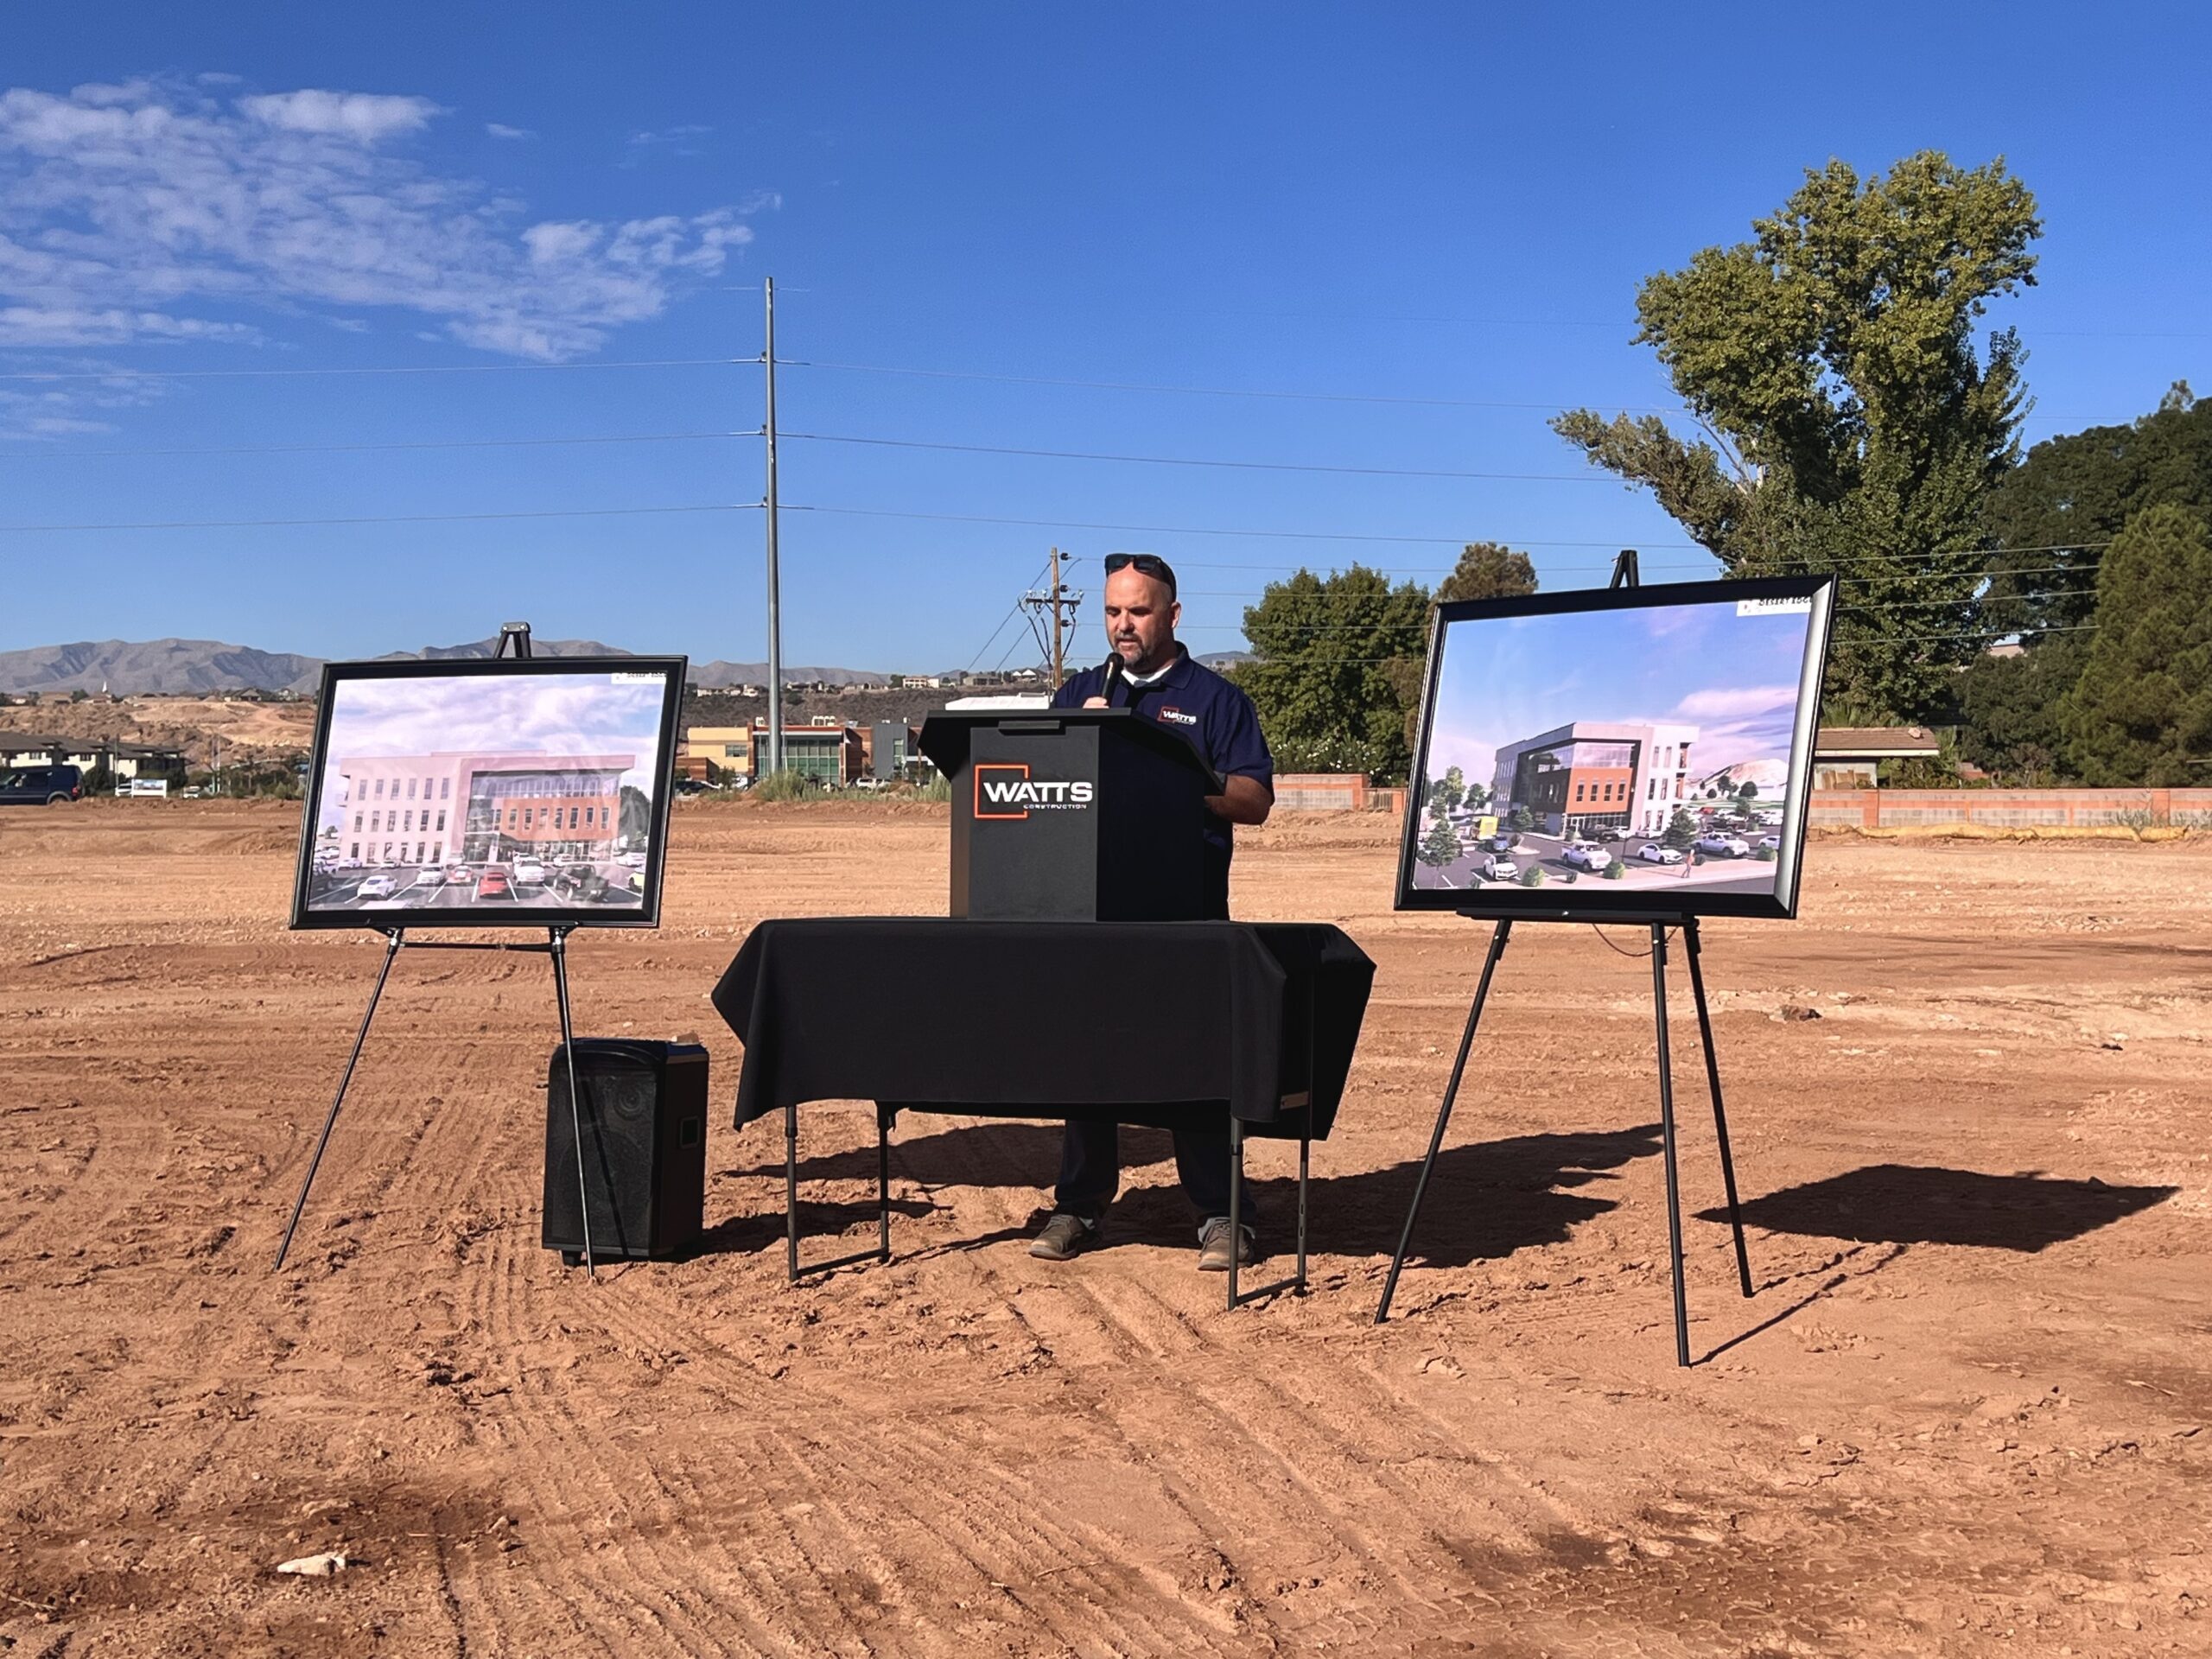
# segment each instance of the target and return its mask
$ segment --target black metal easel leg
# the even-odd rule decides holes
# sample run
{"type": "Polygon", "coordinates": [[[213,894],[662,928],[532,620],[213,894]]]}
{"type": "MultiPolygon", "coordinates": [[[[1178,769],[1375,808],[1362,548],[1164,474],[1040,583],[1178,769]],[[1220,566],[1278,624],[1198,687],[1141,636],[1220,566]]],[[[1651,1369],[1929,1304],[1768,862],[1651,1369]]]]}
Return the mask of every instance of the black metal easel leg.
{"type": "Polygon", "coordinates": [[[579,1194],[579,1219],[582,1235],[584,1262],[588,1278],[595,1280],[595,1263],[589,1223],[588,1188],[585,1171],[584,1141],[581,1127],[581,1099],[575,1063],[570,1003],[565,967],[565,927],[549,928],[549,951],[553,969],[570,1098],[573,1137],[575,1144],[579,1194]]]}
{"type": "Polygon", "coordinates": [[[1685,946],[1713,1109],[1721,1168],[1742,1294],[1748,1299],[1755,1294],[1751,1272],[1717,1062],[1717,1052],[1700,969],[1700,945],[1697,919],[1689,917],[1683,923],[1685,946]]]}
{"type": "Polygon", "coordinates": [[[1666,982],[1666,925],[1654,922],[1650,929],[1663,1153],[1675,1336],[1678,1365],[1686,1368],[1690,1364],[1673,1095],[1666,982]]]}
{"type": "Polygon", "coordinates": [[[351,1052],[308,1168],[271,1270],[282,1270],[321,1158],[327,1145],[393,963],[404,943],[404,930],[395,928],[387,934],[388,948],[351,1052]]]}
{"type": "Polygon", "coordinates": [[[1298,1222],[1295,1281],[1300,1294],[1306,1290],[1307,1277],[1307,1231],[1311,1133],[1300,1136],[1298,1198],[1298,1222]]]}
{"type": "Polygon", "coordinates": [[[1479,1020],[1491,988],[1494,972],[1510,938],[1512,923],[1508,919],[1497,922],[1466,1024],[1397,1247],[1375,1317],[1376,1325],[1385,1322],[1435,1160],[1439,1155],[1479,1020]]]}

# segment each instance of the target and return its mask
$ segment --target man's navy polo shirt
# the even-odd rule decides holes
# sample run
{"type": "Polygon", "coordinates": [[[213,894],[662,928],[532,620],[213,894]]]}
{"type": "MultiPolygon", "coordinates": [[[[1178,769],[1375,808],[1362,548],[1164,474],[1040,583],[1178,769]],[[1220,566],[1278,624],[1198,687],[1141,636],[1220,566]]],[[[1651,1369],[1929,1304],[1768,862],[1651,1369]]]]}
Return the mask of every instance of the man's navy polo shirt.
{"type": "MultiPolygon", "coordinates": [[[[1273,794],[1273,765],[1250,698],[1226,679],[1195,661],[1180,645],[1176,661],[1160,679],[1140,688],[1118,677],[1109,705],[1128,708],[1134,698],[1139,712],[1189,741],[1219,775],[1255,778],[1273,794]]],[[[1229,870],[1233,851],[1233,825],[1209,811],[1205,818],[1207,889],[1213,914],[1226,918],[1229,870]]],[[[1099,694],[1106,674],[1103,665],[1086,669],[1068,678],[1053,697],[1052,707],[1076,708],[1099,694]]]]}

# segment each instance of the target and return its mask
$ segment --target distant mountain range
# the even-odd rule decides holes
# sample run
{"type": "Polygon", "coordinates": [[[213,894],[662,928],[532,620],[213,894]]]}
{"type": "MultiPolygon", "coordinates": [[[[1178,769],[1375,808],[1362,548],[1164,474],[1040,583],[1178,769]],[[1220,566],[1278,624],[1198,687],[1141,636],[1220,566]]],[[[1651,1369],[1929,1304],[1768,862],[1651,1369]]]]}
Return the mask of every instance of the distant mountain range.
{"type": "MultiPolygon", "coordinates": [[[[324,658],[217,642],[171,638],[150,642],[87,641],[0,652],[0,691],[54,693],[110,691],[115,695],[187,695],[252,690],[313,693],[319,685],[324,658]]],[[[769,675],[766,662],[741,663],[719,660],[691,665],[689,677],[696,685],[715,687],[765,683],[769,675]]],[[[785,683],[820,683],[832,685],[888,683],[886,672],[787,664],[783,668],[785,683]]],[[[377,661],[489,658],[498,649],[497,637],[462,644],[387,653],[377,661]]],[[[599,641],[532,639],[535,654],[555,657],[635,655],[599,641]]],[[[1198,660],[1217,670],[1249,658],[1248,652],[1223,652],[1204,654],[1198,660]]]]}
{"type": "MultiPolygon", "coordinates": [[[[0,652],[0,691],[59,693],[107,690],[118,696],[145,694],[186,695],[251,690],[312,693],[318,688],[324,659],[296,653],[273,652],[221,642],[172,639],[148,642],[87,641],[0,652]]],[[[692,664],[690,678],[700,685],[721,686],[764,683],[766,664],[719,661],[692,664]]],[[[489,658],[498,647],[498,638],[386,654],[377,661],[489,658]]],[[[887,674],[833,667],[785,665],[786,682],[819,682],[833,684],[887,683],[887,674]]],[[[599,641],[532,639],[534,653],[547,657],[636,655],[599,641]]]]}

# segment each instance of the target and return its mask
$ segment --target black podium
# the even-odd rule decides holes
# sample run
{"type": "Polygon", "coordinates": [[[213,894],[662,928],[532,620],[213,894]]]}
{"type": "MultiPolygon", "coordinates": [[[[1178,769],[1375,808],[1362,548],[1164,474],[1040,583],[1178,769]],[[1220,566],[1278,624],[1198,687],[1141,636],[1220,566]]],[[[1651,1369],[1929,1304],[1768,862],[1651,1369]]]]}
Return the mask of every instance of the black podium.
{"type": "Polygon", "coordinates": [[[1204,838],[1205,798],[1222,792],[1222,781],[1192,746],[1166,728],[1127,709],[938,712],[924,722],[919,747],[948,778],[952,794],[950,913],[956,919],[1179,921],[1208,918],[1204,838]]]}

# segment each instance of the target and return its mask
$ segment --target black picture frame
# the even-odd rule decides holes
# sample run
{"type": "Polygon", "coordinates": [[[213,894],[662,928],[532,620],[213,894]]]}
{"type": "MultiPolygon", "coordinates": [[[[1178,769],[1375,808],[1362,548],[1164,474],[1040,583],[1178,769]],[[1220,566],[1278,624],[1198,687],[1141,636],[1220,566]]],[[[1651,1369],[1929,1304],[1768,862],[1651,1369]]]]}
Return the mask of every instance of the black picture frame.
{"type": "Polygon", "coordinates": [[[1479,918],[1566,921],[1649,920],[1711,916],[1790,919],[1797,912],[1813,768],[1813,748],[1834,611],[1835,576],[1822,574],[1747,578],[1574,590],[1508,598],[1455,601],[1438,606],[1432,625],[1419,725],[1408,791],[1394,905],[1396,910],[1452,912],[1479,918]],[[1494,620],[1737,602],[1749,601],[1809,601],[1810,607],[1793,727],[1783,817],[1784,843],[1777,851],[1772,893],[1721,893],[1689,887],[1665,893],[1597,879],[1529,888],[1501,885],[1467,888],[1421,887],[1414,882],[1428,779],[1428,752],[1447,633],[1456,625],[1494,620]]]}
{"type": "Polygon", "coordinates": [[[668,823],[674,794],[674,768],[689,658],[680,657],[547,657],[335,662],[324,664],[295,877],[290,927],[296,930],[346,929],[489,929],[654,928],[659,925],[668,823]],[[663,676],[656,786],[651,803],[643,889],[637,907],[585,904],[518,906],[511,913],[485,909],[480,903],[450,908],[405,906],[378,910],[315,908],[309,905],[318,825],[321,815],[328,747],[339,687],[350,683],[402,679],[556,677],[613,673],[663,676]]]}

